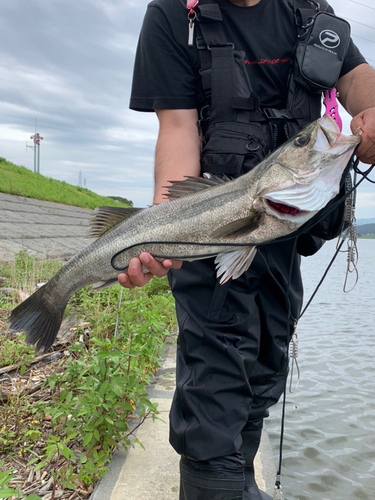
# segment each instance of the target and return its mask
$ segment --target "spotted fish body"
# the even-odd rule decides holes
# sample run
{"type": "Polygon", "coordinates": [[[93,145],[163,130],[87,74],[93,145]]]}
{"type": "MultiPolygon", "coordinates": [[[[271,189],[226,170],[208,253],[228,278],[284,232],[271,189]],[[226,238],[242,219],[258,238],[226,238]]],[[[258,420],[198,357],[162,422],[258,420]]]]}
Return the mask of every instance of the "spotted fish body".
{"type": "Polygon", "coordinates": [[[192,261],[216,256],[217,270],[222,282],[240,276],[249,266],[255,254],[257,245],[267,243],[296,231],[326,205],[338,193],[342,174],[360,139],[355,136],[343,136],[331,117],[325,116],[310,125],[267,157],[250,172],[234,180],[224,180],[210,176],[206,178],[188,178],[184,181],[173,182],[169,190],[169,197],[171,201],[145,209],[111,209],[105,206],[98,210],[93,225],[93,234],[99,238],[75,255],[50,281],[12,311],[10,318],[10,331],[25,331],[29,344],[36,344],[37,350],[48,350],[54,341],[61,323],[63,314],[70,297],[78,290],[90,284],[99,289],[115,283],[120,272],[126,272],[130,259],[137,256],[142,252],[148,252],[158,259],[172,258],[192,261]]]}

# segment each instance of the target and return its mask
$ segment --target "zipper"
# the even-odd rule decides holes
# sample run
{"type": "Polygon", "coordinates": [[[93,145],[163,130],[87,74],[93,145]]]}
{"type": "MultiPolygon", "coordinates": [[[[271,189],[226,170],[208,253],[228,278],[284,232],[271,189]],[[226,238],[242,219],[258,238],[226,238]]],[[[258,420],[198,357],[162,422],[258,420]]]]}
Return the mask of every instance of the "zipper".
{"type": "Polygon", "coordinates": [[[286,139],[289,140],[290,138],[290,137],[287,124],[285,122],[284,127],[284,131],[286,139]]]}
{"type": "Polygon", "coordinates": [[[275,150],[277,146],[278,132],[278,128],[276,124],[271,124],[272,135],[273,141],[273,150],[275,150]]]}

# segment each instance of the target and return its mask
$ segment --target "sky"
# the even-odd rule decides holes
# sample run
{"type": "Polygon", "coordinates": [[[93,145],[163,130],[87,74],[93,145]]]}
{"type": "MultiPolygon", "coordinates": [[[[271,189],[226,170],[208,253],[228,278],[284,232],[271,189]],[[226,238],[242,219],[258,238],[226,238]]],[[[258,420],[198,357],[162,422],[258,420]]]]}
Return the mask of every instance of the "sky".
{"type": "MultiPolygon", "coordinates": [[[[34,164],[31,136],[37,130],[43,138],[40,149],[40,173],[78,186],[80,178],[87,188],[102,195],[119,196],[132,200],[135,206],[146,206],[152,203],[154,151],[158,132],[158,124],[154,113],[139,113],[128,109],[136,46],[148,0],[1,0],[0,9],[0,157],[33,170],[34,164]]],[[[375,67],[375,8],[372,0],[330,0],[337,14],[350,21],[354,40],[370,64],[375,67]]],[[[375,188],[365,181],[360,187],[357,199],[357,218],[375,218],[375,188]]],[[[341,107],[345,133],[349,133],[350,117],[341,107]]]]}

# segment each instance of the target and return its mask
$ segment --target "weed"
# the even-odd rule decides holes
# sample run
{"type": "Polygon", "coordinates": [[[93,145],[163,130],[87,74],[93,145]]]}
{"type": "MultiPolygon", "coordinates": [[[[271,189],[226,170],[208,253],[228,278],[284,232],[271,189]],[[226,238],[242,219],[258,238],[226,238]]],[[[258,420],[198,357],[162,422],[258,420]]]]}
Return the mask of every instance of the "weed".
{"type": "MultiPolygon", "coordinates": [[[[137,411],[141,423],[147,418],[157,418],[157,407],[147,398],[147,386],[158,365],[165,338],[175,326],[174,305],[166,278],[159,280],[152,280],[145,288],[124,292],[122,303],[119,308],[121,287],[116,286],[100,291],[85,288],[76,293],[69,305],[68,314],[73,314],[89,324],[91,337],[78,338],[83,332],[77,330],[77,336],[70,348],[70,354],[61,361],[58,372],[49,375],[45,383],[46,391],[51,396],[35,403],[18,392],[11,396],[1,411],[0,455],[9,458],[18,455],[36,469],[51,469],[55,488],[59,484],[68,489],[76,489],[77,484],[89,485],[95,483],[105,472],[108,461],[116,447],[121,444],[125,447],[130,445],[129,415],[137,411]],[[114,338],[117,315],[119,327],[114,338]]],[[[22,283],[26,289],[32,289],[38,279],[48,280],[55,269],[53,263],[39,263],[22,251],[17,256],[14,268],[9,271],[18,284],[22,283]]],[[[18,340],[19,345],[12,350],[10,341],[4,342],[5,349],[0,354],[10,364],[29,355],[24,341],[18,340]]]]}

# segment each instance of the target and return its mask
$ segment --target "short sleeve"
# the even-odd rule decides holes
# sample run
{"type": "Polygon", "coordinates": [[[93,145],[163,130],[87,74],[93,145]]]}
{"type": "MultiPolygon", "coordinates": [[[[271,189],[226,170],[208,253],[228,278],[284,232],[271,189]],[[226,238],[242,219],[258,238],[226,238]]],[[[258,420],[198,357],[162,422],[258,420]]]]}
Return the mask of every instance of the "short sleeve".
{"type": "MultiPolygon", "coordinates": [[[[130,105],[131,109],[141,111],[152,111],[156,109],[192,109],[197,108],[197,101],[198,87],[197,76],[182,40],[177,39],[180,20],[180,16],[176,16],[176,23],[171,27],[171,19],[166,16],[164,11],[156,4],[151,3],[148,7],[140,34],[135,61],[130,105]]],[[[183,16],[184,22],[187,16],[183,16]]]]}
{"type": "MultiPolygon", "coordinates": [[[[341,77],[348,73],[357,66],[364,63],[367,63],[366,59],[363,56],[351,38],[349,44],[348,50],[340,73],[340,77],[341,77]]],[[[327,11],[333,14],[335,14],[333,9],[329,4],[327,11]]]]}

